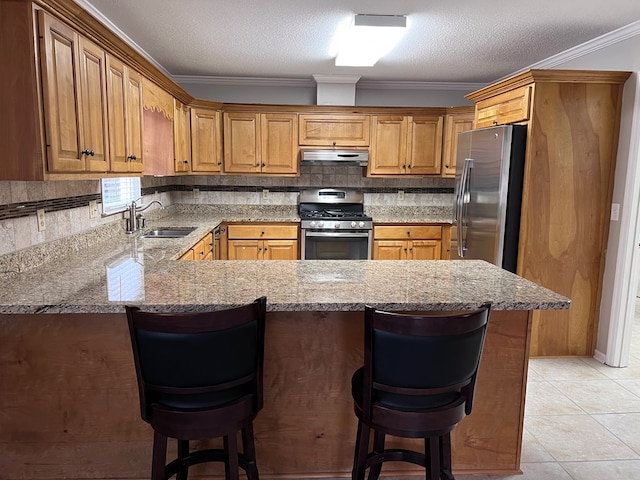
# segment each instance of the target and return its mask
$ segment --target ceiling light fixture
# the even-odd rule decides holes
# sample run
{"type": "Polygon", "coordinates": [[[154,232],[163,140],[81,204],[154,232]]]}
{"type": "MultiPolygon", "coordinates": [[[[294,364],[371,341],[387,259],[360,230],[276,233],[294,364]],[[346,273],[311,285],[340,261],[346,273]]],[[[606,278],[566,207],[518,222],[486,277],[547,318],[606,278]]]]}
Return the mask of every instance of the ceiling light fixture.
{"type": "Polygon", "coordinates": [[[335,61],[335,66],[372,66],[395,46],[404,34],[406,30],[406,16],[398,15],[380,15],[356,14],[350,27],[340,42],[338,49],[338,54],[335,61]]]}

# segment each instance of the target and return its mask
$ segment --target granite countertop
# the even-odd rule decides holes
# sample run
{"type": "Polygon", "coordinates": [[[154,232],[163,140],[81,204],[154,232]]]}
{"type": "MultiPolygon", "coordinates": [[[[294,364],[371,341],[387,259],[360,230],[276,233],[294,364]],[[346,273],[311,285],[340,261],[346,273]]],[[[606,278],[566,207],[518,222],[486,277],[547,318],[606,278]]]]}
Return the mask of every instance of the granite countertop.
{"type": "Polygon", "coordinates": [[[230,210],[204,214],[202,210],[183,210],[148,223],[147,229],[163,226],[196,226],[196,230],[186,237],[178,239],[143,239],[140,233],[129,235],[121,234],[100,243],[60,257],[24,272],[0,275],[0,314],[52,313],[121,313],[126,305],[141,305],[146,309],[160,311],[204,310],[230,307],[250,302],[265,294],[270,311],[362,311],[365,304],[388,310],[426,310],[474,308],[489,300],[499,310],[566,309],[571,302],[562,296],[483,261],[181,261],[176,259],[208,232],[224,221],[298,221],[295,211],[275,211],[254,217],[249,211],[230,210]]]}

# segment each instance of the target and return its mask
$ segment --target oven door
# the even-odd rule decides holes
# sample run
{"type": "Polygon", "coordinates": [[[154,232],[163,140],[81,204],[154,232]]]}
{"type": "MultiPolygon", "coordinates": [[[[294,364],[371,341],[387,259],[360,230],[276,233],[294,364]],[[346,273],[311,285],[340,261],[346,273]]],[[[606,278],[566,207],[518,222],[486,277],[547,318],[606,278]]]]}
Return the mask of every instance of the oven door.
{"type": "Polygon", "coordinates": [[[371,258],[371,244],[372,230],[362,231],[316,231],[303,229],[301,252],[301,258],[308,260],[362,260],[371,258]]]}

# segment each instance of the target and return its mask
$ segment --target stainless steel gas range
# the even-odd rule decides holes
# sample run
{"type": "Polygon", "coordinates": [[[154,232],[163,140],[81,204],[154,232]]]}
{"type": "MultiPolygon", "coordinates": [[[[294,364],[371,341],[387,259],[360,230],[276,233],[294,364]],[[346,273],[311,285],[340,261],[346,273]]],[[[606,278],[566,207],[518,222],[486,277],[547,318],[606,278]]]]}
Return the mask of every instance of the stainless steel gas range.
{"type": "Polygon", "coordinates": [[[372,218],[364,214],[364,195],[354,190],[330,188],[304,190],[300,192],[298,209],[301,220],[301,258],[308,260],[348,260],[371,259],[372,245],[372,218]]]}

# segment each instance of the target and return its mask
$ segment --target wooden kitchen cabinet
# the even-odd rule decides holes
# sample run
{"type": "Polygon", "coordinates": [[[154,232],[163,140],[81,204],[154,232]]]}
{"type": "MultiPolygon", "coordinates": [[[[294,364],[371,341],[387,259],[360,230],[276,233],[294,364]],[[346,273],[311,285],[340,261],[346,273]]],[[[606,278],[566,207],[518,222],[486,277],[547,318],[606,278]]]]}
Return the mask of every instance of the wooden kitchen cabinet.
{"type": "Polygon", "coordinates": [[[475,124],[475,128],[482,128],[494,125],[499,125],[527,121],[530,117],[530,107],[532,86],[528,85],[519,88],[515,88],[486,99],[480,100],[476,105],[475,124]]]}
{"type": "Polygon", "coordinates": [[[372,130],[368,176],[385,175],[440,175],[441,168],[443,117],[438,115],[400,116],[372,115],[371,120],[372,130]]]}
{"type": "Polygon", "coordinates": [[[295,260],[299,258],[298,248],[299,242],[299,224],[272,224],[250,223],[248,224],[228,224],[227,229],[227,254],[229,260],[295,260]]]}
{"type": "Polygon", "coordinates": [[[373,260],[438,260],[442,258],[442,227],[438,225],[406,224],[399,224],[395,225],[374,225],[373,238],[373,260]]]}
{"type": "Polygon", "coordinates": [[[180,260],[214,260],[214,241],[213,232],[209,232],[180,257],[180,260]]]}
{"type": "Polygon", "coordinates": [[[187,173],[191,171],[191,161],[192,157],[191,146],[191,115],[189,107],[178,100],[174,98],[174,119],[173,128],[174,150],[174,169],[176,173],[187,173]]]}
{"type": "Polygon", "coordinates": [[[199,173],[220,173],[223,161],[222,138],[222,116],[220,111],[201,107],[192,107],[190,114],[191,136],[191,171],[199,173]]]}
{"type": "Polygon", "coordinates": [[[480,127],[496,123],[519,122],[527,125],[527,141],[519,238],[517,274],[570,298],[572,303],[571,309],[559,311],[533,311],[531,356],[590,356],[594,354],[609,226],[623,86],[629,76],[628,72],[561,70],[529,70],[467,95],[476,105],[475,126],[480,127]]]}
{"type": "Polygon", "coordinates": [[[110,171],[120,173],[141,173],[143,169],[143,98],[142,79],[141,75],[113,56],[107,53],[107,91],[108,113],[110,164],[110,171]]]}
{"type": "Polygon", "coordinates": [[[457,141],[459,133],[473,129],[474,123],[474,111],[461,106],[462,113],[448,113],[444,119],[443,145],[442,162],[442,177],[454,178],[456,173],[457,141]]]}
{"type": "Polygon", "coordinates": [[[358,114],[299,114],[299,146],[306,146],[352,147],[365,147],[370,145],[370,116],[358,114]]]}
{"type": "Polygon", "coordinates": [[[224,112],[224,126],[223,130],[224,144],[224,173],[230,173],[296,175],[299,173],[298,150],[298,115],[293,113],[263,113],[241,112],[224,112]]]}
{"type": "Polygon", "coordinates": [[[106,72],[104,51],[63,23],[41,10],[38,15],[41,49],[42,86],[45,116],[44,114],[47,143],[47,168],[50,173],[61,173],[107,172],[108,168],[107,112],[105,76],[106,72]]]}

